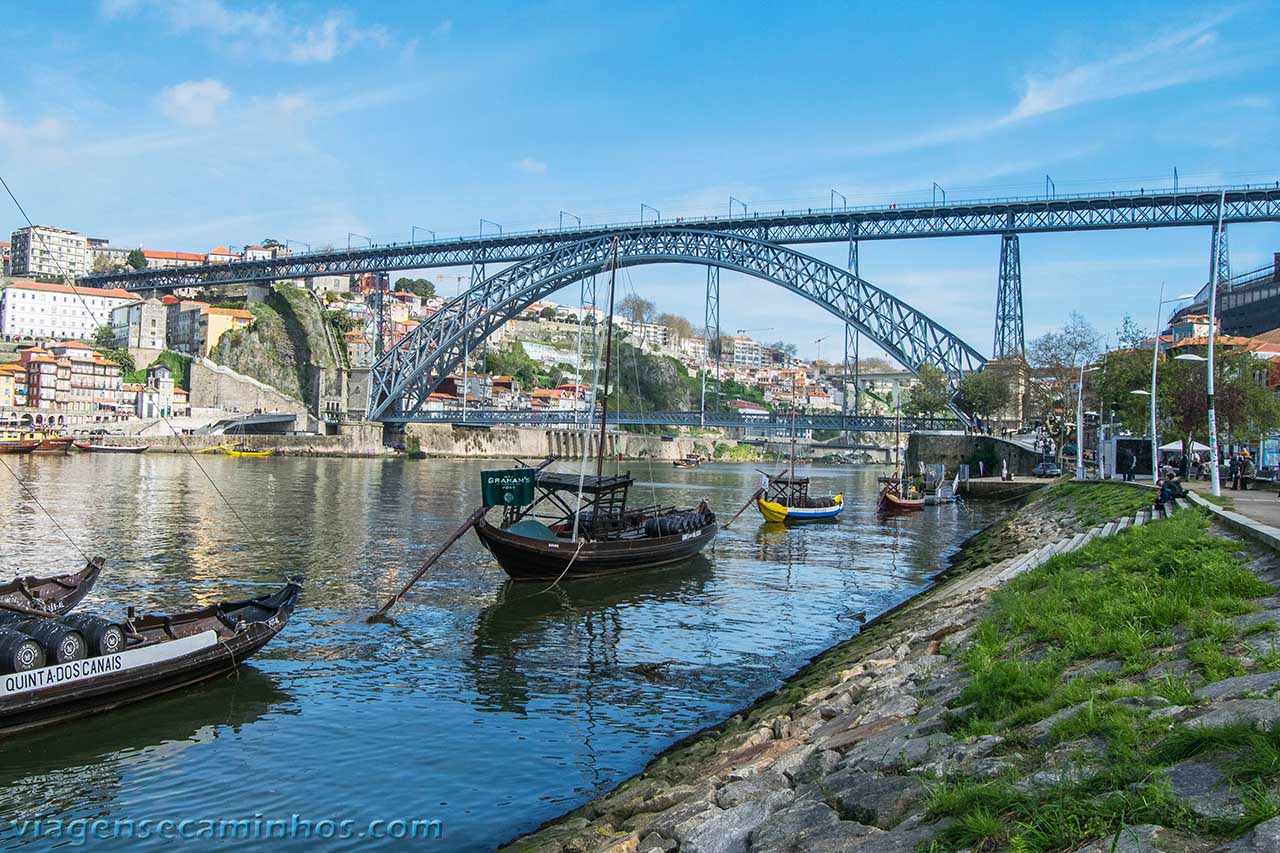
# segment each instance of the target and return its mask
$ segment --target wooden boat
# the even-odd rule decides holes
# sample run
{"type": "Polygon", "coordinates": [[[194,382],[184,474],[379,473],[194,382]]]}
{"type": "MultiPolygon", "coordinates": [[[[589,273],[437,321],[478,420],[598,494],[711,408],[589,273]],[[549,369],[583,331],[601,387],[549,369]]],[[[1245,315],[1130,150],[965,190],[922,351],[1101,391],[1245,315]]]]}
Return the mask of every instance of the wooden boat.
{"type": "Polygon", "coordinates": [[[756,502],[757,507],[766,522],[790,524],[835,521],[844,510],[844,493],[824,496],[812,497],[808,493],[810,479],[806,477],[795,477],[793,473],[766,477],[766,484],[756,502]]]}
{"type": "Polygon", "coordinates": [[[78,572],[49,577],[18,577],[7,583],[0,583],[0,606],[7,605],[54,614],[66,613],[74,607],[90,592],[100,575],[103,567],[102,558],[93,558],[78,572]]]}
{"type": "MultiPolygon", "coordinates": [[[[628,490],[634,481],[629,474],[605,475],[603,471],[609,400],[605,397],[602,405],[595,475],[542,471],[555,457],[550,457],[533,472],[535,497],[521,505],[514,502],[505,504],[501,526],[489,525],[482,512],[474,516],[477,535],[507,574],[515,580],[578,578],[646,569],[685,560],[700,552],[717,533],[716,517],[704,500],[692,509],[657,506],[630,508],[627,504],[628,490]]],[[[604,353],[611,353],[612,322],[617,266],[617,242],[613,246],[604,353]]],[[[605,357],[603,389],[610,388],[611,358],[605,357]]],[[[516,473],[527,477],[526,469],[515,469],[516,473]]]]}
{"type": "Polygon", "coordinates": [[[879,510],[883,512],[898,512],[922,510],[925,505],[925,497],[908,484],[904,495],[902,483],[896,478],[881,478],[882,486],[880,491],[877,505],[879,510]]]}
{"type": "Polygon", "coordinates": [[[691,510],[667,507],[627,508],[627,492],[634,481],[629,474],[608,476],[538,471],[536,482],[539,497],[527,507],[507,507],[499,527],[482,518],[474,525],[479,539],[513,580],[549,580],[589,577],[650,568],[686,560],[700,552],[716,536],[716,517],[704,501],[691,510]],[[581,482],[583,506],[575,519],[576,496],[581,482]]]}
{"type": "Polygon", "coordinates": [[[259,650],[285,626],[293,611],[300,588],[294,580],[276,592],[245,601],[224,603],[180,614],[131,617],[120,624],[126,638],[124,651],[0,675],[0,736],[10,735],[108,710],[195,684],[233,670],[240,662],[259,650]]]}
{"type": "Polygon", "coordinates": [[[149,445],[108,445],[96,444],[89,442],[75,442],[74,445],[78,450],[85,452],[108,453],[142,453],[149,449],[149,445]]]}
{"type": "Polygon", "coordinates": [[[38,446],[32,453],[44,455],[65,455],[69,453],[70,447],[74,440],[72,437],[46,433],[41,438],[38,446]]]}
{"type": "Polygon", "coordinates": [[[31,454],[40,444],[40,440],[36,439],[29,440],[15,439],[4,439],[0,441],[0,454],[12,455],[23,454],[31,454]]]}
{"type": "Polygon", "coordinates": [[[690,454],[681,459],[674,460],[672,464],[674,468],[689,469],[694,469],[699,467],[703,460],[698,454],[690,454]]]}
{"type": "Polygon", "coordinates": [[[199,453],[221,453],[228,456],[240,458],[263,458],[273,455],[274,451],[270,449],[262,450],[254,450],[243,442],[218,445],[200,450],[199,453]]]}

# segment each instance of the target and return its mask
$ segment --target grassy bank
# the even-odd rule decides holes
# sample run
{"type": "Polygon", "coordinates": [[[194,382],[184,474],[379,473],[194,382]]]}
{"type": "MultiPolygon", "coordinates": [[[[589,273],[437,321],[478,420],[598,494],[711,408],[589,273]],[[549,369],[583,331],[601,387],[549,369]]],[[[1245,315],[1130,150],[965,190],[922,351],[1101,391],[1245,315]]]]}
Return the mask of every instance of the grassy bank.
{"type": "Polygon", "coordinates": [[[1018,512],[1005,517],[974,536],[963,545],[947,575],[983,567],[1061,537],[1067,530],[1083,530],[1107,520],[1130,514],[1151,504],[1151,493],[1118,483],[1088,483],[1060,482],[1031,497],[1018,512]]]}
{"type": "MultiPolygon", "coordinates": [[[[1239,543],[1213,533],[1204,514],[1184,511],[1171,520],[1134,529],[1057,558],[1020,577],[993,595],[991,612],[979,622],[972,642],[954,654],[971,678],[953,704],[950,733],[957,737],[1002,736],[1007,765],[996,778],[941,778],[931,785],[930,814],[954,821],[927,850],[1065,851],[1127,826],[1154,824],[1194,839],[1230,838],[1280,813],[1280,722],[1261,727],[1238,721],[1192,726],[1176,722],[1178,709],[1197,704],[1199,685],[1280,667],[1274,639],[1275,622],[1235,618],[1259,610],[1254,600],[1274,592],[1247,565],[1248,554],[1239,543]],[[1195,756],[1220,769],[1240,805],[1228,814],[1210,814],[1191,808],[1169,788],[1168,769],[1195,756]],[[1029,788],[1023,780],[1044,767],[1060,770],[1059,780],[1029,788]]],[[[1073,512],[1107,518],[1126,498],[1098,487],[1058,487],[1044,502],[1070,502],[1073,512]]]]}

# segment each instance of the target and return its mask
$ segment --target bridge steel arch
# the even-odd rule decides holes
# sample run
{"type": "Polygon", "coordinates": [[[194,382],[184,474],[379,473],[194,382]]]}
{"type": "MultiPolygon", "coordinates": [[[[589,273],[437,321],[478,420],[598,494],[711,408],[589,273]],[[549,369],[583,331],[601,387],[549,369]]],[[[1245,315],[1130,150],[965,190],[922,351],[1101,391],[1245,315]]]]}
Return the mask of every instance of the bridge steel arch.
{"type": "Polygon", "coordinates": [[[664,228],[646,232],[602,235],[559,246],[498,272],[454,299],[377,361],[371,374],[369,418],[386,422],[411,422],[421,412],[430,393],[491,333],[532,304],[589,275],[607,271],[611,263],[613,242],[618,241],[618,267],[663,263],[686,263],[709,265],[750,275],[773,283],[811,301],[866,335],[912,373],[928,362],[942,368],[954,388],[965,373],[982,368],[986,359],[975,349],[918,310],[851,273],[793,249],[743,236],[699,229],[664,228]]]}

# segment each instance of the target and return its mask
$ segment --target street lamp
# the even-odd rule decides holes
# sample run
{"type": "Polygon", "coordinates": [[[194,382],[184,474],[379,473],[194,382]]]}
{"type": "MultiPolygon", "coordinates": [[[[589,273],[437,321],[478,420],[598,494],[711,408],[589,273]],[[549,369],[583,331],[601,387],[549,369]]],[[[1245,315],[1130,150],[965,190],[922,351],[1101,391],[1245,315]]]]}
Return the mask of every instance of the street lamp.
{"type": "Polygon", "coordinates": [[[1101,370],[1098,366],[1088,367],[1082,364],[1080,370],[1078,385],[1078,393],[1076,427],[1076,451],[1077,461],[1076,480],[1085,480],[1085,469],[1083,455],[1083,437],[1084,433],[1083,420],[1083,377],[1085,373],[1101,370]]]}
{"type": "Polygon", "coordinates": [[[1160,290],[1160,297],[1157,307],[1157,320],[1154,333],[1153,344],[1153,352],[1150,396],[1151,400],[1152,470],[1153,484],[1158,478],[1157,408],[1157,377],[1158,359],[1160,351],[1160,331],[1163,325],[1163,305],[1194,298],[1194,294],[1186,294],[1167,299],[1163,298],[1164,283],[1162,282],[1160,290]]]}

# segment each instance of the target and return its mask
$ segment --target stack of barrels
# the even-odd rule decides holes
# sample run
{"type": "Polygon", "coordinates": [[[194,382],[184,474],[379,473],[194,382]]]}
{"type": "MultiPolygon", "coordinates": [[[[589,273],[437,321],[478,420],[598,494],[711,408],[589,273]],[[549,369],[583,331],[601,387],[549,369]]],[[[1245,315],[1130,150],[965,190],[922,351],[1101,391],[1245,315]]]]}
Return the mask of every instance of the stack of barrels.
{"type": "Polygon", "coordinates": [[[125,649],[125,634],[121,625],[99,617],[83,614],[36,616],[0,609],[0,673],[6,674],[37,669],[50,664],[63,664],[86,658],[118,653],[125,649]]]}

